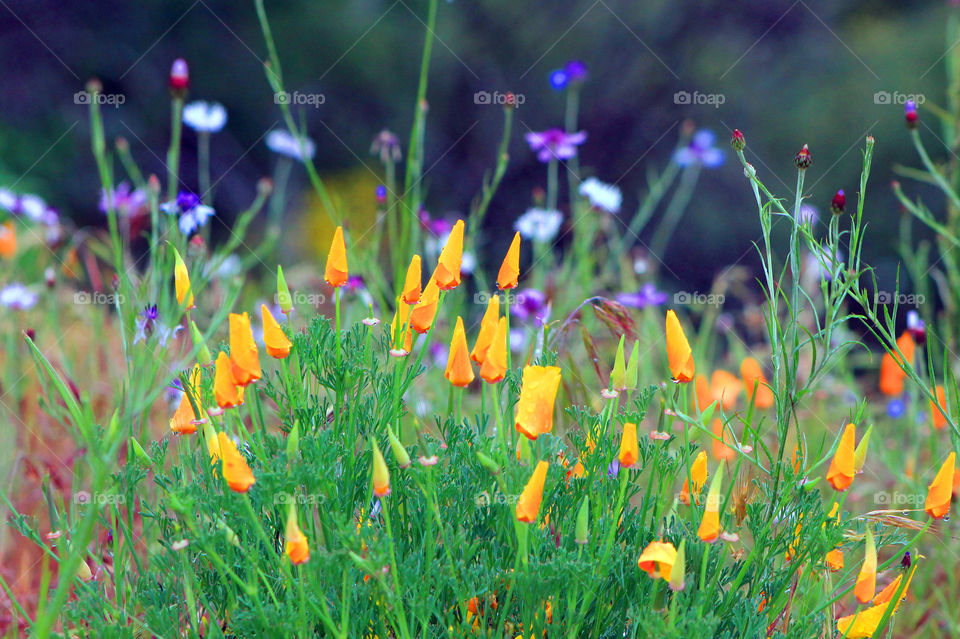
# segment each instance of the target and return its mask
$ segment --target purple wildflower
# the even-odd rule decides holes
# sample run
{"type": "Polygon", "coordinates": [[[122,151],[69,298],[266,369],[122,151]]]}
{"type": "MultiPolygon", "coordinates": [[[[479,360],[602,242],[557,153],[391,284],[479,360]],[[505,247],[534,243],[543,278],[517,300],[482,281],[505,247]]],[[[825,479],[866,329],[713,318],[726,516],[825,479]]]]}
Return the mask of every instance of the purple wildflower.
{"type": "Polygon", "coordinates": [[[906,409],[905,404],[902,399],[893,399],[888,402],[886,409],[888,416],[895,419],[902,417],[904,414],[906,409]]]}
{"type": "Polygon", "coordinates": [[[724,155],[723,151],[715,147],[715,134],[709,130],[703,129],[695,133],[688,146],[677,150],[674,154],[674,162],[683,167],[698,164],[711,168],[722,165],[724,161],[724,155]]]}
{"type": "Polygon", "coordinates": [[[545,163],[555,160],[566,160],[577,156],[577,147],[585,141],[587,136],[586,132],[567,133],[557,127],[541,132],[529,132],[524,136],[532,151],[536,152],[539,161],[545,163]]]}
{"type": "Polygon", "coordinates": [[[181,231],[185,236],[189,236],[196,230],[206,224],[210,217],[214,216],[214,209],[203,204],[197,195],[187,191],[180,191],[175,200],[164,203],[160,208],[166,213],[180,216],[178,224],[181,231]]]}
{"type": "Polygon", "coordinates": [[[618,293],[615,300],[624,306],[641,309],[651,306],[657,306],[666,302],[668,298],[667,294],[657,290],[656,286],[652,283],[648,282],[641,287],[638,292],[628,293],[618,293]]]}
{"type": "Polygon", "coordinates": [[[135,217],[145,213],[148,205],[148,197],[146,192],[140,189],[131,190],[131,186],[125,180],[115,188],[112,193],[108,193],[105,189],[101,189],[99,208],[102,213],[107,213],[112,200],[113,207],[119,216],[126,217],[135,217]]]}
{"type": "Polygon", "coordinates": [[[383,185],[377,185],[375,192],[376,200],[378,204],[384,204],[387,199],[387,188],[383,185]]]}
{"type": "Polygon", "coordinates": [[[11,283],[0,290],[0,305],[14,310],[28,310],[35,306],[38,300],[38,295],[30,290],[24,285],[17,283],[11,283]]]}
{"type": "Polygon", "coordinates": [[[608,477],[612,479],[617,477],[619,473],[621,467],[619,459],[614,459],[611,463],[608,468],[608,477]]]}
{"type": "Polygon", "coordinates": [[[528,288],[517,294],[511,308],[512,315],[523,321],[533,317],[537,319],[542,319],[542,315],[546,308],[546,295],[542,292],[536,289],[528,288]]]}

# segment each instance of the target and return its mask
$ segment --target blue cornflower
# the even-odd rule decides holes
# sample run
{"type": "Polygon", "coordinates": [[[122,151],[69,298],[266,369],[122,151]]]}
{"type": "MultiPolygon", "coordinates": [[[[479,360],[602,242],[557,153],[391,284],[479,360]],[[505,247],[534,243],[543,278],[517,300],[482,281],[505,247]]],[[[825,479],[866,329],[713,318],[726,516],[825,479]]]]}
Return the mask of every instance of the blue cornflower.
{"type": "Polygon", "coordinates": [[[714,146],[716,138],[711,130],[702,129],[695,133],[688,146],[677,150],[674,154],[674,162],[683,167],[698,163],[706,167],[711,168],[722,165],[724,161],[724,152],[714,146]]]}
{"type": "Polygon", "coordinates": [[[188,191],[180,191],[174,200],[162,204],[160,208],[167,214],[180,216],[178,223],[181,232],[187,237],[199,228],[205,225],[214,214],[214,209],[204,204],[198,196],[188,191]]]}

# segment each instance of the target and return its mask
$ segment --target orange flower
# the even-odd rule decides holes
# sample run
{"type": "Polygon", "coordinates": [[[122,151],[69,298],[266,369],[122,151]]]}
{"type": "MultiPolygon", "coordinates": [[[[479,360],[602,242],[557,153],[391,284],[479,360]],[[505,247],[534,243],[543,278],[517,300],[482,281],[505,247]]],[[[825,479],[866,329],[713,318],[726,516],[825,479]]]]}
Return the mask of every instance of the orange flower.
{"type": "Polygon", "coordinates": [[[342,227],[338,226],[335,231],[326,262],[324,279],[330,285],[335,288],[342,286],[347,283],[348,277],[348,267],[346,249],[343,234],[342,227]]]}
{"type": "Polygon", "coordinates": [[[231,313],[229,317],[229,333],[231,369],[235,383],[241,386],[245,386],[259,379],[262,374],[259,361],[258,350],[252,331],[248,313],[239,314],[231,313]]]}
{"type": "Polygon", "coordinates": [[[879,605],[890,601],[898,589],[902,580],[902,574],[900,574],[889,584],[878,593],[874,598],[872,602],[875,605],[879,605]]]}
{"type": "Polygon", "coordinates": [[[735,375],[723,370],[716,370],[713,374],[711,380],[711,393],[713,401],[718,401],[723,410],[728,411],[733,410],[736,404],[736,400],[743,386],[742,382],[735,375]]]}
{"type": "Polygon", "coordinates": [[[758,408],[763,409],[770,408],[774,403],[774,396],[772,391],[768,385],[761,366],[757,360],[751,357],[745,357],[741,364],[740,370],[741,374],[748,398],[754,396],[754,405],[758,408]]]}
{"type": "Polygon", "coordinates": [[[215,365],[214,390],[215,399],[219,407],[226,408],[237,406],[243,403],[243,388],[239,386],[235,383],[231,369],[231,363],[229,358],[222,350],[217,357],[215,365]]]}
{"type": "Polygon", "coordinates": [[[521,389],[516,411],[515,424],[515,429],[533,441],[541,434],[552,432],[554,405],[561,378],[561,368],[552,366],[526,366],[523,371],[521,389]]]}
{"type": "Polygon", "coordinates": [[[865,558],[855,584],[854,593],[858,601],[863,604],[869,602],[875,597],[876,588],[877,553],[872,533],[868,526],[866,533],[866,541],[865,558]]]}
{"type": "Polygon", "coordinates": [[[191,287],[188,271],[186,266],[178,251],[174,247],[175,261],[175,266],[174,270],[176,298],[179,305],[187,309],[194,308],[194,298],[191,287]]]}
{"type": "Polygon", "coordinates": [[[672,570],[677,558],[677,552],[674,546],[668,542],[653,541],[648,544],[638,559],[638,567],[647,573],[651,578],[660,578],[669,581],[671,576],[672,570]]]}
{"type": "Polygon", "coordinates": [[[689,382],[693,380],[695,372],[695,364],[691,348],[678,318],[673,310],[668,310],[666,316],[666,338],[669,366],[674,379],[678,382],[689,382]]]}
{"type": "Polygon", "coordinates": [[[900,603],[905,597],[914,573],[917,567],[915,564],[908,577],[900,597],[894,597],[895,589],[887,595],[888,599],[884,602],[863,610],[859,610],[853,614],[838,619],[837,628],[840,635],[849,639],[867,639],[874,636],[878,629],[880,623],[885,616],[890,617],[897,609],[900,603]],[[890,616],[886,614],[890,606],[894,606],[890,616]]]}
{"type": "Polygon", "coordinates": [[[372,459],[372,464],[373,468],[372,472],[373,490],[374,495],[378,497],[383,497],[391,493],[390,479],[389,470],[381,451],[375,439],[371,435],[372,459]]]}
{"type": "Polygon", "coordinates": [[[410,352],[412,345],[412,330],[410,324],[410,319],[412,311],[411,306],[402,302],[402,297],[398,297],[396,309],[391,325],[390,334],[390,341],[392,350],[401,350],[405,352],[410,352]],[[403,339],[402,347],[398,347],[398,343],[401,338],[403,339]]]}
{"type": "Polygon", "coordinates": [[[516,232],[499,271],[497,281],[498,288],[502,290],[507,290],[517,287],[519,274],[519,254],[521,237],[519,232],[516,232]]]}
{"type": "Polygon", "coordinates": [[[292,343],[287,337],[278,323],[266,305],[261,305],[263,329],[263,335],[266,351],[272,357],[278,359],[283,359],[288,356],[292,347],[292,343]]]}
{"type": "Polygon", "coordinates": [[[13,221],[8,221],[0,226],[0,257],[9,259],[15,256],[17,248],[17,240],[16,229],[13,221]]]}
{"type": "Polygon", "coordinates": [[[192,434],[196,432],[198,424],[204,423],[207,418],[200,400],[200,384],[201,368],[196,364],[190,375],[188,387],[184,391],[177,409],[174,415],[170,420],[170,427],[173,432],[179,434],[192,434]],[[201,413],[199,417],[195,413],[187,393],[191,393],[201,413]]]}
{"type": "Polygon", "coordinates": [[[435,274],[438,287],[442,290],[449,290],[459,285],[461,280],[461,269],[464,235],[464,220],[458,220],[453,227],[446,243],[440,254],[435,274]]]}
{"type": "Polygon", "coordinates": [[[699,374],[695,376],[694,387],[698,410],[702,413],[714,402],[709,382],[704,374],[699,374]]]}
{"type": "Polygon", "coordinates": [[[727,431],[721,418],[715,418],[712,423],[712,432],[715,438],[712,438],[712,451],[714,458],[718,460],[733,461],[736,456],[736,451],[725,443],[728,441],[727,431]]]}
{"type": "Polygon", "coordinates": [[[720,495],[723,467],[724,462],[721,461],[713,478],[706,500],[705,512],[698,530],[698,535],[701,540],[708,543],[716,541],[719,536],[720,530],[719,513],[721,505],[721,495],[720,495]]]}
{"type": "Polygon", "coordinates": [[[507,343],[508,333],[506,317],[500,317],[490,345],[486,352],[480,373],[481,377],[487,382],[492,384],[500,381],[504,378],[507,371],[507,343]]]}
{"type": "Polygon", "coordinates": [[[246,492],[256,482],[251,469],[231,438],[223,431],[211,436],[208,442],[208,447],[211,457],[211,462],[215,463],[218,459],[222,459],[222,474],[231,490],[242,493],[246,492]]]}
{"type": "Polygon", "coordinates": [[[844,557],[842,551],[838,548],[829,551],[826,555],[826,561],[827,565],[832,572],[836,572],[843,569],[844,565],[844,557]]]}
{"type": "Polygon", "coordinates": [[[420,300],[422,289],[421,257],[416,253],[412,258],[406,274],[402,296],[403,300],[406,304],[416,304],[420,300]]]}
{"type": "Polygon", "coordinates": [[[933,425],[935,429],[941,429],[945,427],[947,423],[947,421],[940,409],[947,413],[945,390],[943,386],[937,384],[935,391],[937,402],[930,401],[930,408],[933,419],[933,425]]]}
{"type": "Polygon", "coordinates": [[[437,282],[437,275],[435,271],[423,290],[420,300],[412,310],[410,316],[410,322],[413,329],[422,334],[427,333],[432,325],[437,313],[439,301],[439,288],[437,282]]]}
{"type": "Polygon", "coordinates": [[[690,479],[693,479],[693,492],[695,496],[696,502],[699,506],[699,495],[708,477],[708,471],[707,456],[704,451],[700,451],[691,466],[690,471],[690,477],[685,480],[679,498],[682,503],[686,505],[690,505],[690,479]]]}
{"type": "Polygon", "coordinates": [[[289,556],[292,563],[296,565],[304,563],[308,561],[310,556],[309,545],[307,539],[300,528],[297,521],[297,514],[295,506],[291,506],[287,519],[285,535],[286,539],[285,544],[285,552],[289,556]]]}
{"type": "Polygon", "coordinates": [[[624,424],[619,453],[619,461],[622,467],[628,467],[637,463],[639,456],[637,432],[637,427],[635,423],[628,422],[624,424]]]}
{"type": "MultiPolygon", "coordinates": [[[[885,353],[881,361],[879,389],[883,394],[895,396],[902,394],[905,375],[899,364],[900,358],[890,353],[885,353]]],[[[896,342],[897,346],[904,358],[903,362],[909,366],[913,364],[916,345],[908,330],[904,332],[896,342]]]]}
{"type": "Polygon", "coordinates": [[[451,342],[445,376],[454,387],[467,387],[475,378],[470,359],[462,318],[458,316],[451,342]]]}
{"type": "Polygon", "coordinates": [[[926,512],[933,518],[941,519],[949,512],[951,501],[955,469],[955,452],[951,452],[943,464],[929,487],[925,505],[926,512]]]}
{"type": "Polygon", "coordinates": [[[549,465],[547,461],[539,461],[530,479],[527,483],[518,500],[516,508],[516,517],[519,522],[532,523],[536,521],[542,501],[543,491],[549,465]]]}
{"type": "Polygon", "coordinates": [[[826,479],[836,491],[844,491],[850,486],[856,473],[855,466],[855,425],[851,423],[847,425],[841,438],[839,445],[828,470],[826,479]]]}
{"type": "Polygon", "coordinates": [[[491,343],[499,322],[499,295],[494,295],[489,298],[486,310],[482,319],[479,333],[474,347],[470,355],[471,359],[478,364],[483,364],[485,354],[491,343]]]}

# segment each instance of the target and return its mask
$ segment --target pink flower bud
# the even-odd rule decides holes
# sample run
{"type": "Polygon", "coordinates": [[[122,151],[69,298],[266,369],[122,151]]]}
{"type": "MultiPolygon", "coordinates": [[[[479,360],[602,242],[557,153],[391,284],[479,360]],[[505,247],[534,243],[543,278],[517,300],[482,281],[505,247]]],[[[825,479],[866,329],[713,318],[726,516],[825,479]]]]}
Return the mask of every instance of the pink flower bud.
{"type": "Polygon", "coordinates": [[[173,62],[170,73],[169,84],[172,90],[181,92],[186,91],[189,85],[189,72],[187,63],[184,59],[178,58],[173,62]]]}

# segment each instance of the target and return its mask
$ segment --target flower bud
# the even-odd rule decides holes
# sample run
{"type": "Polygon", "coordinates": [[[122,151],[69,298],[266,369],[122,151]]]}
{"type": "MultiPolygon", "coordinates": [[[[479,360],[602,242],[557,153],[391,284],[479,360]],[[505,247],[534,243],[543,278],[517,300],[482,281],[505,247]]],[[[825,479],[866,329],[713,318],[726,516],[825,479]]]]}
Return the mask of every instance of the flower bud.
{"type": "Polygon", "coordinates": [[[671,571],[669,582],[669,586],[672,591],[677,592],[684,590],[685,586],[685,539],[682,539],[676,553],[676,556],[671,571]]]}
{"type": "Polygon", "coordinates": [[[925,323],[920,317],[918,313],[914,310],[910,310],[907,314],[906,323],[907,323],[906,328],[914,340],[917,345],[924,345],[926,336],[925,323]]]}
{"type": "Polygon", "coordinates": [[[624,344],[625,336],[622,335],[619,342],[615,357],[614,365],[610,377],[611,388],[618,391],[627,389],[626,378],[626,368],[624,350],[624,344]]]}
{"type": "Polygon", "coordinates": [[[585,496],[577,513],[575,528],[575,542],[581,545],[588,543],[589,539],[589,498],[585,496]]]}
{"type": "Polygon", "coordinates": [[[492,475],[497,475],[500,470],[496,462],[490,457],[481,451],[477,450],[475,454],[482,467],[488,471],[492,475]]]}
{"type": "Polygon", "coordinates": [[[183,97],[189,85],[189,72],[187,63],[184,59],[178,58],[172,63],[169,79],[169,84],[170,88],[174,94],[183,97]]]}
{"type": "Polygon", "coordinates": [[[745,138],[739,129],[735,129],[732,136],[730,144],[737,152],[743,151],[746,145],[745,138]]]}
{"type": "Polygon", "coordinates": [[[297,419],[287,438],[286,453],[288,461],[295,459],[299,450],[299,443],[300,423],[297,419]]]}
{"type": "Polygon", "coordinates": [[[795,164],[799,170],[806,170],[812,163],[812,158],[807,144],[804,144],[802,148],[795,157],[795,164]]]}
{"type": "Polygon", "coordinates": [[[625,376],[625,389],[631,391],[636,390],[639,382],[639,339],[634,344],[631,354],[626,367],[625,376]]]}
{"type": "Polygon", "coordinates": [[[294,309],[291,294],[282,271],[282,267],[278,265],[277,278],[277,301],[283,313],[288,316],[294,309]]]}
{"type": "Polygon", "coordinates": [[[393,431],[388,426],[388,436],[392,452],[399,468],[403,469],[408,468],[411,464],[411,460],[409,455],[400,441],[393,431]]]}
{"type": "Polygon", "coordinates": [[[838,215],[844,212],[846,201],[844,190],[840,188],[836,193],[832,199],[830,207],[833,214],[838,215]]]}
{"type": "Polygon", "coordinates": [[[214,362],[213,357],[204,339],[195,322],[191,319],[190,324],[191,339],[198,350],[197,356],[198,362],[201,366],[206,366],[214,362]]]}
{"type": "Polygon", "coordinates": [[[905,104],[905,117],[906,125],[909,130],[913,130],[917,127],[918,117],[915,100],[907,100],[905,104]]]}

